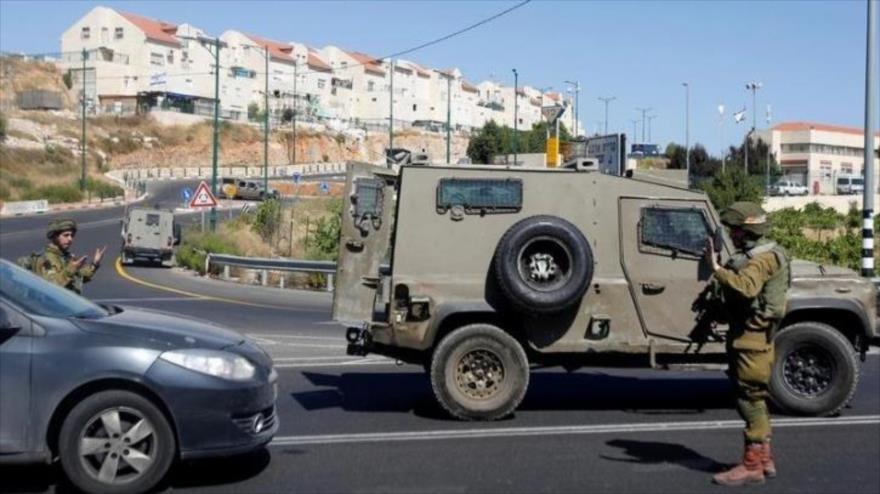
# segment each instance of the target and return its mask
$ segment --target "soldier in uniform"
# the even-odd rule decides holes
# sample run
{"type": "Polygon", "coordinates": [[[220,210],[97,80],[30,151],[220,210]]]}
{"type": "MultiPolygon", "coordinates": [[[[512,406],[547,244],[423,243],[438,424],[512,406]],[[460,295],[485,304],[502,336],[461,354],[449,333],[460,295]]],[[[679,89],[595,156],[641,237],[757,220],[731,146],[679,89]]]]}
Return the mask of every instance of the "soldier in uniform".
{"type": "Polygon", "coordinates": [[[50,222],[47,232],[48,243],[44,252],[34,260],[32,270],[37,274],[45,279],[79,294],[82,294],[83,284],[91,280],[99,267],[106,247],[96,249],[93,260],[87,263],[87,256],[75,258],[70,251],[77,231],[77,223],[71,219],[60,219],[50,222]]]}
{"type": "Polygon", "coordinates": [[[749,202],[736,202],[721,213],[721,221],[726,226],[737,252],[722,268],[715,255],[714,246],[709,242],[706,255],[714,270],[713,281],[717,287],[729,318],[727,345],[731,380],[735,388],[737,409],[746,424],[744,432],[744,453],[742,462],[729,470],[715,475],[712,481],[724,485],[758,484],[776,475],[776,468],[770,448],[771,429],[769,412],[766,402],[774,355],[772,333],[785,312],[787,293],[790,286],[790,260],[784,249],[765,237],[768,231],[766,214],[759,205],[749,202]]]}

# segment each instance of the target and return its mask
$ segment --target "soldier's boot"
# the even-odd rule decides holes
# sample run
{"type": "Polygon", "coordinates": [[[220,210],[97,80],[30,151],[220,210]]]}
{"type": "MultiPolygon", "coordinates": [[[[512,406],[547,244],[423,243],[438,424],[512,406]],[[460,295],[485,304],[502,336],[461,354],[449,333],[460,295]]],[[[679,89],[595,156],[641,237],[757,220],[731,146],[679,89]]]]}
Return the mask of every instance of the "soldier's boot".
{"type": "Polygon", "coordinates": [[[773,478],[777,476],[777,472],[773,455],[772,455],[770,443],[770,439],[768,438],[762,443],[761,461],[762,463],[764,476],[767,478],[773,478]]]}
{"type": "Polygon", "coordinates": [[[717,484],[729,486],[738,486],[750,484],[763,484],[765,481],[764,470],[762,460],[763,444],[760,443],[746,444],[742,462],[729,470],[716,474],[713,478],[713,482],[717,484]]]}

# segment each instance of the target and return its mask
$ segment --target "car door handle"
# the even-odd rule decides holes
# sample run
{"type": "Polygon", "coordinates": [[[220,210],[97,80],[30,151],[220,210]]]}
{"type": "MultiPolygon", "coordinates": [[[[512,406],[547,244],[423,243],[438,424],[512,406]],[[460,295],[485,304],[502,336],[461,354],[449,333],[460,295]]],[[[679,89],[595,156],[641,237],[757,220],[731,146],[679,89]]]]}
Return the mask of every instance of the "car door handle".
{"type": "Polygon", "coordinates": [[[665,290],[665,285],[650,283],[641,283],[642,291],[644,294],[651,295],[663,293],[665,290]]]}

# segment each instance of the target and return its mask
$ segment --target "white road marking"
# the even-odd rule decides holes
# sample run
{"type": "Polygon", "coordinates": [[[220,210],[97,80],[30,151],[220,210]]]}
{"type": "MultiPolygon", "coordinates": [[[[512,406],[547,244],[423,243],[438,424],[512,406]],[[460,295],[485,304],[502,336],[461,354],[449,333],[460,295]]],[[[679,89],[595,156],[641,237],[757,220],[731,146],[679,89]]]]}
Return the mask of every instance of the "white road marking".
{"type": "MultiPolygon", "coordinates": [[[[500,428],[376,433],[335,434],[303,436],[276,436],[269,445],[277,447],[286,446],[321,445],[362,443],[467,439],[502,437],[516,437],[570,435],[583,435],[617,433],[652,432],[672,432],[683,431],[740,429],[744,426],[742,420],[726,420],[722,421],[698,421],[620,424],[605,424],[601,425],[500,428]]],[[[839,418],[785,418],[772,420],[772,424],[774,428],[861,425],[880,425],[880,415],[864,415],[839,418]]]]}
{"type": "MultiPolygon", "coordinates": [[[[369,358],[367,359],[357,358],[347,361],[323,362],[281,363],[273,366],[277,369],[311,368],[322,367],[358,366],[379,365],[396,365],[396,361],[383,357],[369,358]]],[[[324,357],[324,359],[329,359],[334,357],[324,357]]]]}
{"type": "Polygon", "coordinates": [[[151,298],[115,298],[93,299],[93,302],[100,303],[114,303],[137,302],[169,302],[184,301],[188,302],[199,301],[204,301],[205,299],[190,297],[155,297],[151,298]]]}
{"type": "Polygon", "coordinates": [[[315,340],[334,341],[338,342],[343,340],[345,338],[341,335],[338,337],[330,337],[310,336],[302,335],[280,334],[251,333],[250,336],[255,338],[271,340],[273,338],[285,338],[296,339],[315,340]]]}

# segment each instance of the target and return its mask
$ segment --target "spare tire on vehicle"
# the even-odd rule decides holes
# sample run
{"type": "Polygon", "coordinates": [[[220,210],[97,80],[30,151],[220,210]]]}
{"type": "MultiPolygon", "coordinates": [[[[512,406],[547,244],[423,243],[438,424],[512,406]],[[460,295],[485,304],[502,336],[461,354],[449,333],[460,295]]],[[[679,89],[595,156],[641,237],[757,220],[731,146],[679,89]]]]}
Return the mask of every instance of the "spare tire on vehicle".
{"type": "Polygon", "coordinates": [[[526,218],[512,225],[501,238],[495,254],[494,267],[498,283],[507,300],[518,310],[530,313],[549,314],[559,312],[579,302],[591,282],[593,274],[593,256],[588,241],[580,230],[571,223],[558,217],[541,215],[526,218]]]}

